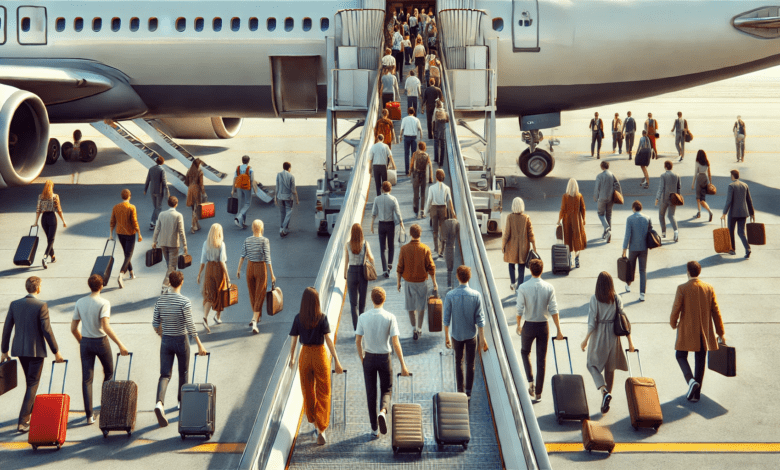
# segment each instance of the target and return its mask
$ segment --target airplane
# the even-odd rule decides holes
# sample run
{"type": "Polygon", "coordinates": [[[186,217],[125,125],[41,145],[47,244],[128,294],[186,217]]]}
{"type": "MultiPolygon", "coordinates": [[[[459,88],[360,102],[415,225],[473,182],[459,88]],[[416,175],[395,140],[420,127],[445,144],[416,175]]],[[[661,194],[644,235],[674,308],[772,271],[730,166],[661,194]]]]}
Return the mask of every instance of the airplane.
{"type": "Polygon", "coordinates": [[[232,138],[238,133],[243,117],[311,118],[326,115],[327,103],[326,37],[333,34],[334,14],[345,8],[375,8],[391,13],[399,7],[448,9],[468,7],[485,11],[484,34],[497,38],[497,116],[519,116],[522,130],[532,136],[517,162],[525,175],[542,178],[555,166],[552,154],[538,147],[540,130],[558,126],[561,112],[648,97],[724,79],[780,64],[776,41],[780,33],[780,8],[762,1],[644,0],[469,0],[410,1],[398,0],[286,0],[83,1],[43,0],[35,2],[6,0],[0,7],[0,137],[0,188],[28,185],[40,174],[46,161],[57,157],[59,143],[49,139],[49,124],[144,119],[156,119],[172,138],[232,138]]]}

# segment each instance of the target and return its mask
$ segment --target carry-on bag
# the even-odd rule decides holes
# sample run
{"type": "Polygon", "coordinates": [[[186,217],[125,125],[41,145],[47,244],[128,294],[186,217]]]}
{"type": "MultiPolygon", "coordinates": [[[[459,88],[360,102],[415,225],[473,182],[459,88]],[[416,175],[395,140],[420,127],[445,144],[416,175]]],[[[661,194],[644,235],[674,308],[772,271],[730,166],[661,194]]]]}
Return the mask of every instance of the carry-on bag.
{"type": "Polygon", "coordinates": [[[652,227],[651,221],[648,221],[648,230],[646,234],[646,244],[648,249],[653,249],[662,246],[662,242],[661,238],[657,232],[652,227]]]}
{"type": "Polygon", "coordinates": [[[179,270],[181,270],[191,266],[192,262],[192,255],[186,254],[182,255],[179,255],[177,261],[177,266],[179,270]]]}
{"type": "Polygon", "coordinates": [[[36,451],[39,446],[56,446],[58,451],[66,440],[70,402],[70,396],[64,393],[65,379],[67,372],[68,360],[64,360],[65,370],[63,376],[62,394],[52,394],[51,389],[56,361],[52,361],[52,374],[50,381],[48,394],[42,394],[35,397],[31,418],[28,441],[36,451]]]}
{"type": "Polygon", "coordinates": [[[283,310],[283,294],[280,288],[275,286],[275,283],[272,283],[271,290],[267,292],[266,307],[268,315],[272,316],[278,313],[283,310]]]}
{"type": "Polygon", "coordinates": [[[213,202],[205,202],[198,205],[198,209],[199,219],[204,219],[211,218],[215,217],[215,207],[213,202]]]}
{"type": "Polygon", "coordinates": [[[238,199],[234,197],[229,197],[227,201],[227,212],[231,214],[237,214],[238,212],[238,199]]]}
{"type": "Polygon", "coordinates": [[[400,102],[388,102],[386,105],[386,109],[388,110],[390,119],[395,121],[396,120],[401,120],[402,114],[400,106],[400,102]]]}
{"type": "Polygon", "coordinates": [[[149,267],[153,266],[161,262],[163,258],[162,248],[154,248],[147,251],[146,254],[146,266],[149,267]]]}
{"type": "Polygon", "coordinates": [[[713,230],[714,244],[715,249],[716,253],[729,253],[731,250],[731,241],[729,229],[725,227],[725,223],[721,219],[721,228],[717,228],[713,230]]]}
{"type": "MultiPolygon", "coordinates": [[[[629,359],[628,364],[629,376],[625,384],[628,405],[631,423],[635,430],[641,427],[658,429],[663,422],[663,416],[659,398],[655,382],[652,378],[644,377],[633,377],[629,359]]],[[[639,350],[635,349],[637,355],[640,371],[640,375],[643,375],[639,354],[639,350]]],[[[626,349],[626,354],[631,350],[626,349]]]]}
{"type": "Polygon", "coordinates": [[[234,305],[238,303],[238,289],[237,285],[233,284],[228,284],[226,288],[220,291],[221,301],[222,306],[226,308],[227,307],[234,305]]]}
{"type": "Polygon", "coordinates": [[[618,258],[617,262],[618,278],[625,283],[629,283],[634,281],[635,271],[629,259],[625,257],[618,258]]]}
{"type": "Polygon", "coordinates": [[[7,392],[17,387],[17,360],[8,359],[0,364],[0,396],[7,392]]]}
{"type": "Polygon", "coordinates": [[[570,254],[568,245],[565,244],[563,227],[559,225],[556,229],[556,237],[561,240],[562,244],[556,244],[552,246],[552,274],[567,274],[571,271],[570,260],[570,254]]]}
{"type": "Polygon", "coordinates": [[[719,342],[718,345],[720,347],[716,350],[708,351],[708,369],[718,373],[727,377],[733,377],[737,375],[736,370],[736,352],[735,348],[719,342]]]}
{"type": "Polygon", "coordinates": [[[605,451],[611,454],[615,446],[614,438],[608,427],[600,425],[588,419],[582,422],[582,434],[583,446],[588,452],[597,451],[605,451]]]}
{"type": "Polygon", "coordinates": [[[31,266],[33,263],[37,249],[39,240],[38,235],[38,226],[36,225],[31,227],[28,235],[21,238],[14,256],[13,263],[18,266],[31,266]],[[33,235],[33,228],[35,228],[35,235],[33,235]]]}
{"type": "Polygon", "coordinates": [[[558,373],[557,355],[555,347],[555,342],[556,338],[552,336],[552,347],[554,354],[556,370],[556,374],[552,378],[552,391],[555,417],[560,425],[565,420],[585,420],[590,418],[583,377],[580,375],[573,374],[570,351],[567,337],[562,338],[565,341],[570,364],[570,368],[571,374],[562,374],[558,373]]]}
{"type": "Polygon", "coordinates": [[[765,227],[763,223],[746,223],[746,233],[749,245],[766,245],[766,240],[765,227]]]}
{"type": "Polygon", "coordinates": [[[430,296],[427,302],[428,310],[428,324],[429,332],[441,332],[443,327],[443,303],[436,290],[434,291],[432,296],[430,296]]]}
{"type": "MultiPolygon", "coordinates": [[[[442,391],[433,396],[433,410],[434,438],[440,451],[446,445],[461,445],[465,451],[470,440],[469,399],[465,393],[445,392],[444,379],[445,355],[443,351],[439,351],[442,382],[442,391]]],[[[448,359],[446,362],[450,368],[454,370],[453,354],[447,354],[448,359]]]]}
{"type": "Polygon", "coordinates": [[[127,381],[115,380],[121,354],[117,352],[117,359],[112,380],[103,382],[101,400],[101,407],[99,417],[99,427],[105,439],[111,431],[125,431],[129,437],[136,426],[138,388],[136,383],[130,380],[130,372],[132,364],[133,353],[129,352],[129,359],[127,381]]]}
{"type": "Polygon", "coordinates": [[[106,242],[102,255],[97,258],[93,266],[90,276],[94,274],[99,274],[103,279],[103,287],[107,286],[112,270],[114,262],[114,258],[113,256],[116,246],[116,239],[108,239],[106,242]],[[114,242],[110,256],[106,254],[109,242],[114,242]]]}
{"type": "Polygon", "coordinates": [[[541,257],[537,252],[532,249],[530,249],[527,256],[526,261],[526,266],[528,266],[532,260],[537,259],[541,259],[541,257]]]}
{"type": "Polygon", "coordinates": [[[210,363],[210,353],[207,353],[207,359],[206,374],[204,383],[195,383],[195,374],[197,363],[198,353],[195,353],[191,383],[183,385],[181,389],[181,404],[179,412],[179,419],[178,430],[183,441],[189,435],[203,435],[207,440],[211,438],[215,430],[216,385],[207,382],[210,363]]]}
{"type": "Polygon", "coordinates": [[[715,185],[710,183],[706,187],[706,194],[709,195],[716,195],[717,193],[717,189],[715,185]]]}
{"type": "Polygon", "coordinates": [[[387,169],[387,181],[389,181],[393,187],[397,184],[397,170],[395,169],[387,169]]]}
{"type": "Polygon", "coordinates": [[[669,201],[672,206],[680,206],[684,205],[684,199],[682,195],[678,193],[671,193],[669,199],[671,200],[669,201]]]}
{"type": "MultiPolygon", "coordinates": [[[[422,454],[424,446],[424,440],[422,410],[421,405],[414,403],[414,381],[413,374],[409,373],[409,377],[411,381],[411,398],[410,403],[398,403],[397,396],[395,401],[392,405],[392,448],[394,453],[405,452],[415,452],[422,454]]],[[[396,381],[400,382],[402,374],[398,372],[396,381]]],[[[399,386],[395,386],[396,394],[399,394],[398,390],[399,386]]]]}

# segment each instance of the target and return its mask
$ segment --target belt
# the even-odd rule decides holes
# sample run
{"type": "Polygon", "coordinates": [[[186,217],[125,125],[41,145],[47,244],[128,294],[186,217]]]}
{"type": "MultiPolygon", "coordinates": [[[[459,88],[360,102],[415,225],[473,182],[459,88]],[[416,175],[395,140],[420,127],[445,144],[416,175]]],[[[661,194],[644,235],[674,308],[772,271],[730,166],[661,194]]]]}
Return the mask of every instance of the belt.
{"type": "Polygon", "coordinates": [[[394,224],[394,220],[390,220],[388,221],[379,221],[380,224],[394,224]]]}
{"type": "Polygon", "coordinates": [[[365,352],[365,355],[368,356],[386,357],[390,355],[392,353],[384,353],[380,354],[365,352]]]}
{"type": "Polygon", "coordinates": [[[312,348],[320,347],[324,347],[324,344],[302,344],[303,347],[314,347],[312,348]]]}

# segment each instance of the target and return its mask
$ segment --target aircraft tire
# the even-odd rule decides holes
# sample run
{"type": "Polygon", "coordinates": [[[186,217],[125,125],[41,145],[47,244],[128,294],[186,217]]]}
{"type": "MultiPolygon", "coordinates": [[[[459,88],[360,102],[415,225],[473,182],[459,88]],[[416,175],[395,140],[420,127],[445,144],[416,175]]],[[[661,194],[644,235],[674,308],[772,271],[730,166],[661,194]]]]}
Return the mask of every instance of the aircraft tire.
{"type": "Polygon", "coordinates": [[[537,148],[533,153],[528,149],[524,150],[518,158],[518,165],[522,173],[529,178],[540,178],[548,175],[553,169],[555,165],[555,159],[551,154],[544,150],[537,148]]]}
{"type": "Polygon", "coordinates": [[[56,138],[51,138],[49,141],[47,152],[46,164],[50,165],[55,164],[58,159],[60,155],[60,143],[56,138]]]}
{"type": "Polygon", "coordinates": [[[96,157],[98,152],[96,144],[90,140],[86,140],[81,143],[80,147],[81,151],[80,154],[80,160],[83,162],[92,162],[96,157]]]}

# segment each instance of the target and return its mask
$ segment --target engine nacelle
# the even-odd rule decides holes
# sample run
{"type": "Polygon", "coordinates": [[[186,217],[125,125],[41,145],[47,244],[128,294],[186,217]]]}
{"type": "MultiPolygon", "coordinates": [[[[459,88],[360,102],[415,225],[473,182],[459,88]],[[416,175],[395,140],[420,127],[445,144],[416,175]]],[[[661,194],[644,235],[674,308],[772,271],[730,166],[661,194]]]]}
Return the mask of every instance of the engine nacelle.
{"type": "Polygon", "coordinates": [[[203,118],[163,118],[158,120],[164,132],[173,138],[188,139],[230,139],[236,136],[241,128],[242,122],[242,118],[225,118],[221,117],[203,118]]]}
{"type": "Polygon", "coordinates": [[[28,185],[39,175],[45,164],[49,139],[49,124],[48,113],[42,100],[35,94],[9,86],[0,84],[0,188],[28,185]]]}

